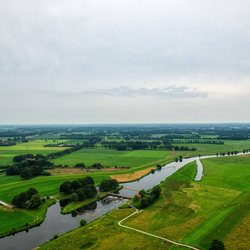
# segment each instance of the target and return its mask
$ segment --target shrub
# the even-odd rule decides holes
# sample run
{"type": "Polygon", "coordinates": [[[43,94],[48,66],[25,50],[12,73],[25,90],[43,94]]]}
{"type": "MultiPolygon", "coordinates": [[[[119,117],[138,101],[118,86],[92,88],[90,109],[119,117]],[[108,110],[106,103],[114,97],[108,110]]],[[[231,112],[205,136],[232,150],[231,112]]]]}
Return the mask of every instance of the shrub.
{"type": "Polygon", "coordinates": [[[85,226],[87,223],[88,222],[84,219],[81,219],[80,222],[80,226],[85,226]]]}

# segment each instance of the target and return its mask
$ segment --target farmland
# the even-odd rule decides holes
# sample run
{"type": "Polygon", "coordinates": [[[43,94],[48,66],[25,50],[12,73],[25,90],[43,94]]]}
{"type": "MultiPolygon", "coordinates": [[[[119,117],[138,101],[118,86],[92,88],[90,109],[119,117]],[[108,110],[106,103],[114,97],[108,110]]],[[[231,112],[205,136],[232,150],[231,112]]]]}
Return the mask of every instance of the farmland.
{"type": "Polygon", "coordinates": [[[194,147],[198,149],[197,150],[193,152],[190,152],[186,153],[186,156],[196,156],[200,154],[203,155],[214,155],[217,153],[225,153],[233,151],[237,151],[242,152],[243,149],[250,149],[250,140],[241,140],[243,141],[235,140],[225,140],[223,145],[216,144],[212,144],[192,143],[182,143],[178,144],[178,143],[172,145],[181,147],[182,146],[186,146],[190,148],[194,147]]]}
{"type": "MultiPolygon", "coordinates": [[[[12,159],[14,156],[22,154],[34,154],[34,155],[38,154],[42,154],[46,155],[54,152],[61,151],[66,149],[66,147],[62,148],[63,147],[44,147],[44,145],[49,144],[54,144],[53,140],[49,140],[45,142],[44,140],[33,140],[35,141],[30,141],[27,143],[18,143],[17,145],[9,146],[4,146],[0,147],[0,165],[2,165],[13,164],[12,159]]],[[[60,142],[66,142],[64,141],[57,141],[60,142]]]]}
{"type": "MultiPolygon", "coordinates": [[[[250,210],[250,155],[241,155],[243,156],[218,157],[201,160],[204,167],[204,176],[200,182],[195,182],[194,178],[196,174],[196,163],[192,162],[184,166],[160,184],[162,191],[160,198],[152,204],[127,220],[124,224],[128,226],[173,240],[196,246],[207,250],[213,239],[217,238],[223,241],[227,246],[234,245],[234,241],[241,234],[247,239],[250,210]]],[[[144,135],[133,133],[121,136],[117,133],[108,133],[105,129],[105,133],[95,133],[81,132],[67,133],[67,140],[56,140],[60,138],[60,133],[38,135],[27,143],[23,143],[19,140],[15,146],[0,146],[0,165],[13,164],[12,157],[21,154],[41,154],[45,155],[67,149],[63,147],[44,147],[45,144],[54,144],[60,142],[75,144],[85,142],[84,148],[63,156],[53,156],[48,160],[56,165],[48,170],[53,175],[49,176],[38,176],[25,180],[18,175],[0,177],[0,200],[10,203],[16,194],[26,191],[31,187],[37,189],[41,197],[54,196],[61,199],[64,195],[59,195],[59,186],[66,181],[71,181],[90,175],[97,185],[104,179],[116,178],[121,182],[135,180],[149,173],[151,169],[155,169],[157,164],[163,165],[176,160],[180,156],[207,155],[232,151],[240,151],[250,148],[250,140],[225,140],[223,145],[215,144],[191,143],[173,143],[173,146],[188,146],[186,151],[168,149],[166,141],[158,139],[154,140],[148,132],[144,135]],[[101,144],[102,139],[109,142],[115,141],[120,143],[126,135],[135,146],[138,139],[138,144],[158,141],[162,147],[152,149],[151,144],[146,151],[141,149],[133,150],[129,145],[125,150],[121,150],[113,144],[101,144]],[[73,168],[76,163],[84,163],[87,168],[73,168]],[[101,163],[104,168],[90,168],[95,163],[101,163]],[[77,135],[84,139],[77,140],[77,135]],[[198,150],[190,151],[194,147],[198,150]],[[109,140],[104,134],[109,135],[109,140]],[[118,139],[113,136],[117,135],[118,139]]],[[[101,246],[105,249],[110,249],[113,245],[118,249],[131,248],[128,246],[150,249],[184,249],[150,237],[118,227],[117,222],[131,213],[131,209],[126,209],[124,204],[124,209],[111,211],[107,215],[92,222],[83,228],[77,229],[56,239],[44,245],[41,249],[70,249],[70,244],[74,243],[75,247],[82,248],[95,249],[101,246]]],[[[34,222],[34,216],[41,218],[48,205],[47,203],[39,210],[29,213],[29,209],[7,211],[0,207],[0,215],[3,220],[0,232],[21,226],[25,224],[34,222]]],[[[65,208],[66,212],[81,206],[82,202],[71,203],[65,208]]],[[[180,135],[176,134],[178,138],[193,136],[189,133],[184,133],[180,135]]],[[[210,135],[202,134],[202,136],[216,139],[217,135],[210,135]]],[[[158,132],[157,135],[176,135],[158,132]]],[[[241,248],[248,248],[245,240],[241,248]]]]}
{"type": "Polygon", "coordinates": [[[171,152],[167,151],[152,151],[146,150],[148,151],[139,150],[130,152],[128,151],[122,151],[107,149],[84,149],[77,151],[68,155],[61,157],[52,161],[57,165],[62,164],[66,164],[72,166],[78,163],[83,163],[87,166],[90,166],[95,163],[100,163],[104,166],[115,167],[115,166],[120,167],[124,166],[129,167],[136,167],[147,163],[154,162],[160,159],[163,159],[171,152]]]}

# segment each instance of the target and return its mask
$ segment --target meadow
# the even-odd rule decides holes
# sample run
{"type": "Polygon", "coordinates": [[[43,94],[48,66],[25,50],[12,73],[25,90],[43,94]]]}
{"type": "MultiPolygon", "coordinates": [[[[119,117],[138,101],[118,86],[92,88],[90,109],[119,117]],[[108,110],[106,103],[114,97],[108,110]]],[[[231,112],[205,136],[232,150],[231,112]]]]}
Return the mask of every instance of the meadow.
{"type": "Polygon", "coordinates": [[[203,155],[214,155],[217,153],[226,153],[229,151],[237,151],[241,152],[245,149],[250,149],[250,140],[225,140],[223,145],[210,144],[194,143],[176,143],[172,145],[181,147],[182,146],[186,146],[190,148],[197,148],[197,150],[195,151],[191,151],[186,153],[185,156],[196,156],[200,154],[203,155]]]}
{"type": "MultiPolygon", "coordinates": [[[[13,157],[17,155],[24,154],[32,154],[36,155],[37,154],[41,154],[46,155],[54,152],[61,151],[67,149],[67,147],[44,147],[44,145],[49,144],[54,144],[53,140],[48,140],[46,143],[45,140],[33,140],[35,141],[30,141],[27,143],[18,143],[17,145],[11,146],[1,146],[0,149],[0,165],[10,165],[15,163],[13,162],[12,161],[13,157]]],[[[65,140],[60,140],[62,141],[57,141],[60,142],[65,142],[65,140]]]]}
{"type": "Polygon", "coordinates": [[[171,151],[155,151],[147,150],[125,151],[121,151],[109,149],[83,149],[78,151],[77,151],[62,157],[52,160],[56,165],[62,164],[63,165],[68,164],[66,165],[72,166],[78,163],[83,163],[87,166],[91,166],[95,163],[100,163],[104,166],[115,167],[115,166],[120,167],[135,167],[152,162],[154,162],[160,159],[164,159],[171,151]]]}

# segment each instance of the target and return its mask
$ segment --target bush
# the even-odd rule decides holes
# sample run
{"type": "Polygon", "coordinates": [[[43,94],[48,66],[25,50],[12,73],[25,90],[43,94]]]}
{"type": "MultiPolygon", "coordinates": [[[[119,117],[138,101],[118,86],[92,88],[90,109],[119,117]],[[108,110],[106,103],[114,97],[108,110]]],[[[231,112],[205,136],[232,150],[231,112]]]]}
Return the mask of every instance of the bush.
{"type": "Polygon", "coordinates": [[[84,219],[81,219],[80,222],[80,226],[85,226],[87,223],[88,222],[84,219]]]}
{"type": "Polygon", "coordinates": [[[58,234],[55,234],[53,238],[53,239],[57,239],[59,237],[58,234]]]}

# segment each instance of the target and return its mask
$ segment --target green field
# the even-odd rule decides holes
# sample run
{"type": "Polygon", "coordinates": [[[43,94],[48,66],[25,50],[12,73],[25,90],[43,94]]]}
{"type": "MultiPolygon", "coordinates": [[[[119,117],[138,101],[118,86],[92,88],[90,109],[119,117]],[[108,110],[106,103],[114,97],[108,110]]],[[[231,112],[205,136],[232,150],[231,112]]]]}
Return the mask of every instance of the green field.
{"type": "Polygon", "coordinates": [[[226,153],[229,151],[238,151],[242,152],[245,149],[250,149],[250,140],[243,140],[239,141],[235,140],[225,140],[223,145],[210,144],[194,143],[179,143],[173,144],[173,146],[177,146],[181,147],[182,146],[186,146],[190,148],[197,148],[197,150],[196,151],[192,151],[186,154],[188,156],[196,156],[200,154],[203,155],[214,155],[217,153],[226,153]]]}
{"type": "Polygon", "coordinates": [[[246,191],[250,191],[250,155],[246,155],[244,156],[239,156],[223,157],[213,158],[201,160],[204,166],[204,175],[205,175],[202,179],[201,183],[204,184],[210,185],[227,188],[237,190],[246,191]]]}
{"type": "MultiPolygon", "coordinates": [[[[0,165],[2,165],[13,164],[12,159],[14,156],[22,154],[32,154],[36,155],[37,154],[41,154],[46,155],[54,152],[61,151],[67,149],[67,147],[43,147],[44,145],[49,144],[53,144],[53,140],[49,140],[46,142],[43,140],[36,140],[34,141],[30,141],[27,143],[20,143],[16,145],[12,146],[4,146],[0,147],[0,165]]],[[[63,141],[58,141],[61,142],[65,142],[65,140],[63,141]]]]}
{"type": "Polygon", "coordinates": [[[127,151],[122,151],[107,149],[84,149],[77,151],[62,157],[52,160],[56,165],[62,164],[63,165],[68,164],[66,165],[72,166],[78,163],[83,163],[87,166],[90,166],[95,163],[100,163],[104,166],[117,167],[127,166],[128,167],[136,167],[148,163],[157,161],[157,160],[165,158],[169,153],[169,151],[161,151],[141,150],[131,151],[133,152],[127,151]]]}

